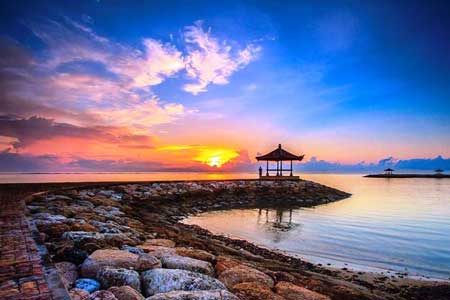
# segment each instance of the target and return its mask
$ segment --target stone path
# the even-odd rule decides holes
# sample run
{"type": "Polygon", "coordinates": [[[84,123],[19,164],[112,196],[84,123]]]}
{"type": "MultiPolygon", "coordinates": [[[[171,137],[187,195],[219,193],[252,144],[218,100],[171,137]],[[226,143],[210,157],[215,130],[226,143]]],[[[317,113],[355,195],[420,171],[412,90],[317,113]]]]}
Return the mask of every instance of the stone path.
{"type": "Polygon", "coordinates": [[[50,291],[47,283],[37,246],[33,239],[30,226],[25,215],[25,204],[23,200],[19,200],[4,195],[0,195],[0,299],[5,300],[32,300],[55,300],[50,291]]]}

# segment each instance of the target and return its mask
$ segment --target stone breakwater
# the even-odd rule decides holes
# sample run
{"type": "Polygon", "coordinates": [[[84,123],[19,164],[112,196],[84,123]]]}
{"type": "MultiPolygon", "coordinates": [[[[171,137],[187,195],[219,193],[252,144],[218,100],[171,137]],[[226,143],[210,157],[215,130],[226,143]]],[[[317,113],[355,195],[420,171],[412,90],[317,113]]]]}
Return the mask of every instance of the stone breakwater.
{"type": "Polygon", "coordinates": [[[153,299],[214,300],[218,299],[241,300],[265,299],[286,300],[308,299],[315,300],[344,299],[415,299],[413,291],[406,291],[395,286],[363,279],[348,273],[321,268],[294,258],[259,247],[248,242],[214,235],[203,229],[177,222],[188,215],[211,210],[254,207],[265,208],[283,205],[297,207],[317,205],[346,198],[349,194],[310,181],[272,182],[243,180],[237,181],[173,182],[139,184],[122,184],[91,188],[68,189],[36,196],[28,203],[28,212],[39,233],[38,241],[48,249],[51,259],[72,299],[124,300],[153,299]]]}

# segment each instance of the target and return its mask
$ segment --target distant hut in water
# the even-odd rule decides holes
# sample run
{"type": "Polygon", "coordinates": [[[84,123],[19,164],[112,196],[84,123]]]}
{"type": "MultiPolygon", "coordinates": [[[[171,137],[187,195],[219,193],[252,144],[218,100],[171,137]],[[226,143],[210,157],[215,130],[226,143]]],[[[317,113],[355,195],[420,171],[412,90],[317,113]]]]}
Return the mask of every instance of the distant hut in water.
{"type": "Polygon", "coordinates": [[[437,169],[434,171],[436,175],[443,175],[441,174],[445,171],[441,169],[437,169]]]}
{"type": "Polygon", "coordinates": [[[388,168],[384,170],[386,176],[387,175],[392,175],[394,170],[390,168],[388,168]]]}

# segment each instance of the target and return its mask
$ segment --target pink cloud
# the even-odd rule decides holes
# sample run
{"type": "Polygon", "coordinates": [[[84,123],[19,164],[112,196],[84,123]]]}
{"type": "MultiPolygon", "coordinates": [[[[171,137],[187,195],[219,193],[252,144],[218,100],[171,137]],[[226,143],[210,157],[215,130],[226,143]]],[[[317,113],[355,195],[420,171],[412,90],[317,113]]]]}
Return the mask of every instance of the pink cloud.
{"type": "Polygon", "coordinates": [[[192,110],[187,110],[182,104],[174,103],[162,103],[157,97],[153,97],[152,99],[130,105],[125,107],[121,106],[97,110],[97,109],[90,110],[88,113],[103,121],[108,124],[111,124],[117,126],[126,126],[133,127],[134,130],[147,132],[149,128],[155,125],[171,123],[187,114],[194,113],[192,110]]]}

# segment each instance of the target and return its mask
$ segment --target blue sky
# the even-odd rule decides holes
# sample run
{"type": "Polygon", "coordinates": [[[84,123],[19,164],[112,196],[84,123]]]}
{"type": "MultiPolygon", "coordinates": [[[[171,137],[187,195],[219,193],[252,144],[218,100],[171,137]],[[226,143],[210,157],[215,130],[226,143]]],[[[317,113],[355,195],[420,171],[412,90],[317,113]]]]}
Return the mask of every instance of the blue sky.
{"type": "MultiPolygon", "coordinates": [[[[52,150],[52,144],[80,137],[69,134],[47,135],[24,144],[29,137],[0,123],[0,143],[5,151],[29,155],[53,155],[66,162],[78,159],[146,161],[159,165],[164,158],[176,156],[181,166],[192,167],[191,162],[205,162],[195,158],[226,150],[239,163],[249,163],[257,153],[269,150],[281,142],[291,149],[330,161],[343,163],[374,162],[384,157],[404,158],[450,156],[450,18],[450,5],[444,1],[373,1],[228,1],[221,4],[209,1],[70,1],[2,1],[1,32],[4,48],[12,49],[1,66],[10,81],[2,87],[2,93],[13,97],[0,106],[0,113],[28,125],[33,115],[51,121],[49,133],[62,124],[87,131],[108,127],[105,138],[89,151],[77,150],[70,155],[68,149],[52,150]],[[124,131],[136,144],[145,139],[148,150],[123,154],[110,146],[123,144],[124,131]],[[178,149],[162,154],[160,149],[178,149]]],[[[145,146],[133,144],[134,149],[145,146]]]]}

